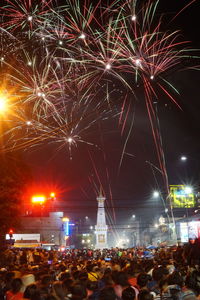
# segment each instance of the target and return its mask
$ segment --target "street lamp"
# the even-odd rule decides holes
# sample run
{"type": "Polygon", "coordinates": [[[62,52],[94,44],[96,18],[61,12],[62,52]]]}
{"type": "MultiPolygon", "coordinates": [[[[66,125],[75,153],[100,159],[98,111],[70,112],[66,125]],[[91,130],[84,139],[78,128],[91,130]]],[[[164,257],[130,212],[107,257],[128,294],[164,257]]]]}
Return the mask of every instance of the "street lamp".
{"type": "Polygon", "coordinates": [[[158,191],[154,191],[153,193],[153,197],[156,198],[158,198],[160,194],[159,193],[158,191]]]}
{"type": "Polygon", "coordinates": [[[184,190],[187,195],[192,193],[193,191],[192,187],[188,186],[186,186],[184,190]]]}
{"type": "Polygon", "coordinates": [[[50,195],[51,198],[55,198],[56,194],[53,192],[51,192],[50,195]]]}
{"type": "Polygon", "coordinates": [[[181,161],[186,161],[187,159],[188,158],[184,155],[183,154],[180,158],[181,161]]]}
{"type": "Polygon", "coordinates": [[[64,222],[69,222],[69,218],[65,217],[63,217],[62,220],[64,222]]]}

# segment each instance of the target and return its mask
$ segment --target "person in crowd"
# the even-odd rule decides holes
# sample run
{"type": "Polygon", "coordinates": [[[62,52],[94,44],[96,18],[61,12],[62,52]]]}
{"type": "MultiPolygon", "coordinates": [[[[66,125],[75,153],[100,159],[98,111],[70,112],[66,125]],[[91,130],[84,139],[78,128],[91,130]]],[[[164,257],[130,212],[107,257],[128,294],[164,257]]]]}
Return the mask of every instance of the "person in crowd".
{"type": "Polygon", "coordinates": [[[86,267],[86,268],[88,275],[88,279],[91,281],[98,281],[99,277],[98,273],[96,272],[94,267],[96,266],[93,264],[88,264],[86,267]]]}
{"type": "Polygon", "coordinates": [[[52,286],[52,295],[54,296],[56,300],[63,300],[67,299],[64,297],[66,296],[65,291],[63,287],[62,282],[58,281],[55,281],[52,286]]]}
{"type": "Polygon", "coordinates": [[[144,247],[125,249],[117,249],[92,250],[88,252],[86,249],[68,249],[64,251],[47,251],[43,249],[30,250],[22,249],[9,249],[4,256],[12,258],[12,263],[5,264],[7,260],[3,262],[0,272],[0,300],[21,300],[23,299],[38,300],[115,300],[194,300],[200,298],[200,272],[199,257],[195,257],[195,253],[198,254],[199,243],[195,242],[187,247],[179,245],[176,249],[168,247],[158,248],[151,251],[151,257],[143,255],[146,250],[144,247]],[[105,260],[108,256],[110,260],[105,260]]]}
{"type": "Polygon", "coordinates": [[[23,297],[23,293],[21,291],[23,284],[21,279],[19,278],[14,278],[11,283],[11,289],[6,292],[6,300],[21,300],[23,297]]]}
{"type": "Polygon", "coordinates": [[[154,297],[153,296],[148,290],[144,289],[140,291],[138,295],[138,300],[153,300],[154,297]]]}
{"type": "Polygon", "coordinates": [[[148,289],[147,286],[149,281],[150,283],[151,277],[151,276],[146,273],[140,273],[137,278],[137,286],[138,286],[140,291],[144,289],[146,290],[148,289]]]}
{"type": "Polygon", "coordinates": [[[39,283],[38,284],[38,289],[39,289],[42,296],[45,297],[50,293],[52,280],[51,281],[51,276],[49,275],[43,275],[39,283]]]}
{"type": "Polygon", "coordinates": [[[86,300],[87,298],[87,292],[86,287],[82,286],[84,285],[74,284],[71,288],[71,298],[69,299],[74,300],[86,300]]]}
{"type": "Polygon", "coordinates": [[[115,291],[113,287],[107,287],[103,288],[100,292],[98,299],[99,300],[117,300],[117,295],[116,297],[115,291]]]}
{"type": "Polygon", "coordinates": [[[124,289],[122,293],[122,300],[135,300],[136,298],[136,294],[135,290],[131,287],[127,287],[129,288],[124,289]]]}
{"type": "Polygon", "coordinates": [[[23,295],[23,299],[31,299],[31,298],[35,293],[37,289],[37,288],[36,284],[31,284],[27,286],[25,290],[23,295]]]}
{"type": "Polygon", "coordinates": [[[117,271],[114,277],[113,275],[113,280],[115,284],[114,287],[115,293],[117,296],[117,297],[121,299],[123,290],[130,286],[129,282],[128,281],[128,276],[126,272],[122,271],[118,272],[117,271]]]}
{"type": "Polygon", "coordinates": [[[160,292],[160,291],[159,287],[160,281],[164,280],[168,275],[169,273],[167,269],[162,266],[157,267],[157,266],[153,269],[152,276],[152,280],[147,283],[147,287],[148,289],[156,294],[159,294],[160,292]]]}

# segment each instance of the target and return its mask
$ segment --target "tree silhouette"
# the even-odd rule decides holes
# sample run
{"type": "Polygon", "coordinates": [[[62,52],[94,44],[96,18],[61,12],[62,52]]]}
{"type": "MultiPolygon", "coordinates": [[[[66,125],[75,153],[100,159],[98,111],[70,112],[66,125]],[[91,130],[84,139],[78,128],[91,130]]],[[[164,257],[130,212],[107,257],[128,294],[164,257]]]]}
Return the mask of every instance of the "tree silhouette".
{"type": "Polygon", "coordinates": [[[19,225],[20,215],[20,207],[24,190],[31,178],[29,169],[22,159],[20,155],[16,153],[1,153],[0,156],[0,249],[3,249],[5,245],[5,236],[8,232],[10,228],[16,229],[19,225]]]}

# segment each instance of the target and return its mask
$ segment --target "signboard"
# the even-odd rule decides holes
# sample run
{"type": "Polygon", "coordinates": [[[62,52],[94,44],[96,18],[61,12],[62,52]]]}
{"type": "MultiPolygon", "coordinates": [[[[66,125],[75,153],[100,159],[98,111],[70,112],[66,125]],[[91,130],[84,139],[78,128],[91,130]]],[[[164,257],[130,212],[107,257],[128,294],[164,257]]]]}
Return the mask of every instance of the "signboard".
{"type": "MultiPolygon", "coordinates": [[[[12,239],[16,240],[14,241],[18,240],[22,240],[20,241],[27,240],[38,240],[36,241],[40,242],[40,234],[36,233],[32,233],[28,234],[30,233],[24,234],[15,234],[14,232],[12,239]]],[[[10,238],[9,234],[6,234],[6,240],[10,240],[10,238]]]]}
{"type": "Polygon", "coordinates": [[[170,185],[170,195],[171,199],[172,207],[177,208],[188,208],[195,207],[195,197],[193,192],[191,188],[187,186],[183,185],[170,185]]]}
{"type": "Polygon", "coordinates": [[[99,234],[98,237],[98,243],[105,243],[105,235],[103,234],[99,234]]]}
{"type": "Polygon", "coordinates": [[[189,222],[181,222],[180,225],[180,234],[181,242],[188,242],[189,239],[193,239],[194,240],[198,238],[200,238],[200,221],[193,221],[189,222]]]}

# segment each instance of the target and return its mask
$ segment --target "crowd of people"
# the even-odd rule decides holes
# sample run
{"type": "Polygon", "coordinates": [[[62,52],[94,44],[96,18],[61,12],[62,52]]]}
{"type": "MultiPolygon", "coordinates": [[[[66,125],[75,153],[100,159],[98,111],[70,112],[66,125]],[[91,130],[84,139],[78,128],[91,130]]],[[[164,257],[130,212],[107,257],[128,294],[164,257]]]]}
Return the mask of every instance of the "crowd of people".
{"type": "Polygon", "coordinates": [[[81,250],[76,249],[63,251],[53,250],[49,251],[42,249],[8,249],[1,253],[0,286],[0,299],[13,300],[31,299],[32,300],[155,300],[191,300],[200,298],[200,248],[197,240],[194,244],[190,243],[182,246],[160,248],[149,250],[141,248],[100,250],[83,249],[81,250]]]}

